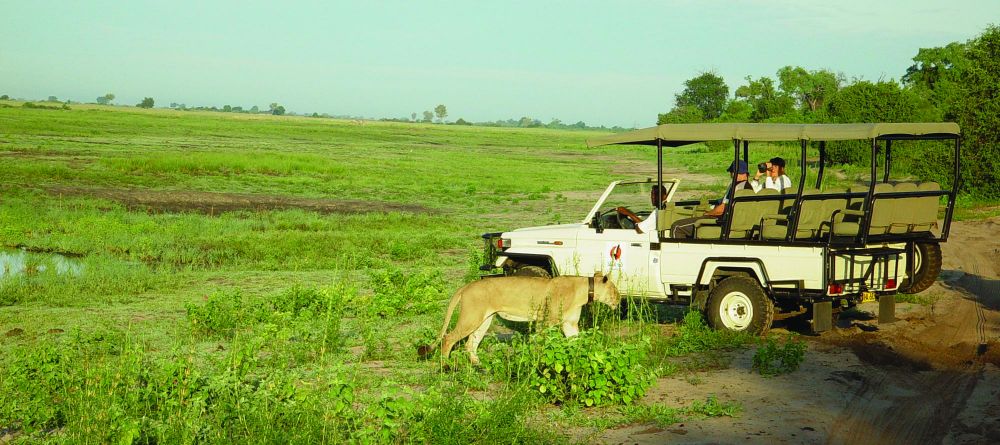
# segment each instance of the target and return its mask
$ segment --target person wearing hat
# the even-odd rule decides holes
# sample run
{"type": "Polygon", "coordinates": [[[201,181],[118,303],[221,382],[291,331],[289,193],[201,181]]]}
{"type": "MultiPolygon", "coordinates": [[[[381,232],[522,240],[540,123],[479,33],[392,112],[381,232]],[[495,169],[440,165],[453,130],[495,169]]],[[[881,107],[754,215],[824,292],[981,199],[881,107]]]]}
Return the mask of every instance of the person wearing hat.
{"type": "Polygon", "coordinates": [[[693,238],[696,221],[707,218],[718,218],[723,215],[727,204],[734,194],[734,190],[739,190],[743,189],[754,190],[753,186],[748,181],[748,166],[745,161],[739,160],[731,163],[727,170],[731,177],[735,177],[736,183],[730,188],[727,191],[721,202],[703,215],[699,216],[681,219],[673,223],[671,227],[671,236],[674,238],[693,238]]]}
{"type": "Polygon", "coordinates": [[[748,181],[756,193],[765,188],[777,190],[780,194],[792,187],[791,179],[785,173],[785,167],[786,163],[784,159],[780,157],[775,157],[762,165],[766,168],[762,171],[759,169],[752,180],[748,181]],[[763,185],[759,180],[761,176],[766,174],[763,185]]]}

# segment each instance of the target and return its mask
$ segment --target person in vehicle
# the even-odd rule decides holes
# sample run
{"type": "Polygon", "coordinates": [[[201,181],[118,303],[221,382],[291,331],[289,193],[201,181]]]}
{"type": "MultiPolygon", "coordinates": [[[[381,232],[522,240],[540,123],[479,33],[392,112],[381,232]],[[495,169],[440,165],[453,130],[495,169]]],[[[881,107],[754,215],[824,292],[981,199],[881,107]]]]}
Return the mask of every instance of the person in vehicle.
{"type": "Polygon", "coordinates": [[[653,187],[650,192],[650,201],[653,209],[650,213],[644,220],[639,217],[628,209],[624,207],[618,207],[616,211],[630,219],[636,226],[636,232],[640,234],[656,230],[656,211],[659,207],[659,203],[665,201],[667,197],[666,187],[659,185],[653,187]]]}
{"type": "Polygon", "coordinates": [[[758,170],[753,179],[749,181],[755,192],[756,193],[765,188],[777,190],[780,194],[792,187],[791,179],[785,173],[786,161],[780,157],[774,157],[767,162],[759,165],[758,170]],[[760,182],[760,176],[765,176],[764,183],[760,182]],[[762,171],[760,167],[765,167],[762,171]]]}
{"type": "Polygon", "coordinates": [[[694,238],[695,222],[707,218],[720,218],[724,213],[727,204],[734,194],[734,190],[739,190],[743,189],[754,190],[753,186],[748,182],[748,166],[745,161],[739,160],[731,163],[727,170],[731,177],[735,177],[736,182],[727,192],[720,203],[704,214],[705,215],[681,219],[673,223],[671,227],[671,236],[674,238],[694,238]]]}

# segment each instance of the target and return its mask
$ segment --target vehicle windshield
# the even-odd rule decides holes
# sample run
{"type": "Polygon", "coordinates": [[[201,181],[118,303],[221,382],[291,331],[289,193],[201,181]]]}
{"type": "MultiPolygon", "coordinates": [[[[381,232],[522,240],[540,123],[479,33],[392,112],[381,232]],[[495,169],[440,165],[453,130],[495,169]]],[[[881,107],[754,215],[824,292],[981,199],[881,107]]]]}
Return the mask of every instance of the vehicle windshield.
{"type": "MultiPolygon", "coordinates": [[[[632,183],[620,183],[614,188],[602,205],[602,209],[606,209],[618,207],[624,207],[639,215],[647,215],[653,210],[653,206],[651,202],[650,195],[651,189],[657,185],[653,182],[634,182],[632,183]]],[[[665,183],[666,188],[671,185],[665,183]]]]}

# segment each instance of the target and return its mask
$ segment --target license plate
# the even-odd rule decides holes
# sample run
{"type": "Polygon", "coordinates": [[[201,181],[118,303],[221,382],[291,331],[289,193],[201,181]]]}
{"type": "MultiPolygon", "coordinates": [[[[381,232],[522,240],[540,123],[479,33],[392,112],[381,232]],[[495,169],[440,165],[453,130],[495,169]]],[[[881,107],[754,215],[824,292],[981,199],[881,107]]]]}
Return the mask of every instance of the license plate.
{"type": "Polygon", "coordinates": [[[873,302],[876,301],[876,294],[870,291],[866,291],[861,293],[861,303],[873,302]]]}

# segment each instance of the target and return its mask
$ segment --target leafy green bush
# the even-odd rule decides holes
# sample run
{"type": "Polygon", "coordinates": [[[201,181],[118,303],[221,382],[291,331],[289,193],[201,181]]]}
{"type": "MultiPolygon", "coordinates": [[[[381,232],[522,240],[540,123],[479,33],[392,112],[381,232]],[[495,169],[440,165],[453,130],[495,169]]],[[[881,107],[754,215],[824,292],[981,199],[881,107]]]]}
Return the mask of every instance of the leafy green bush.
{"type": "Polygon", "coordinates": [[[806,347],[805,342],[796,339],[790,334],[786,339],[783,345],[779,346],[773,337],[768,337],[755,352],[752,361],[752,368],[758,370],[762,376],[774,376],[789,373],[797,370],[804,359],[806,347]]]}
{"type": "Polygon", "coordinates": [[[534,335],[527,341],[518,341],[505,353],[491,354],[485,363],[488,369],[502,380],[512,379],[524,381],[545,400],[556,403],[577,402],[587,406],[614,404],[632,404],[643,396],[655,377],[655,372],[643,364],[650,347],[649,337],[643,337],[626,342],[611,339],[598,330],[586,331],[577,336],[566,338],[558,328],[553,327],[534,335]]]}
{"type": "Polygon", "coordinates": [[[373,272],[371,280],[373,294],[362,300],[360,304],[356,309],[361,315],[370,316],[389,317],[401,314],[423,314],[429,312],[437,307],[442,295],[444,281],[439,271],[422,271],[412,275],[407,275],[398,269],[389,269],[373,272]]]}
{"type": "Polygon", "coordinates": [[[701,312],[695,311],[689,311],[684,317],[683,321],[680,325],[677,334],[662,341],[656,349],[662,351],[665,356],[680,356],[695,352],[724,349],[734,349],[745,345],[751,342],[753,338],[749,334],[719,330],[715,330],[706,325],[701,312]]]}

